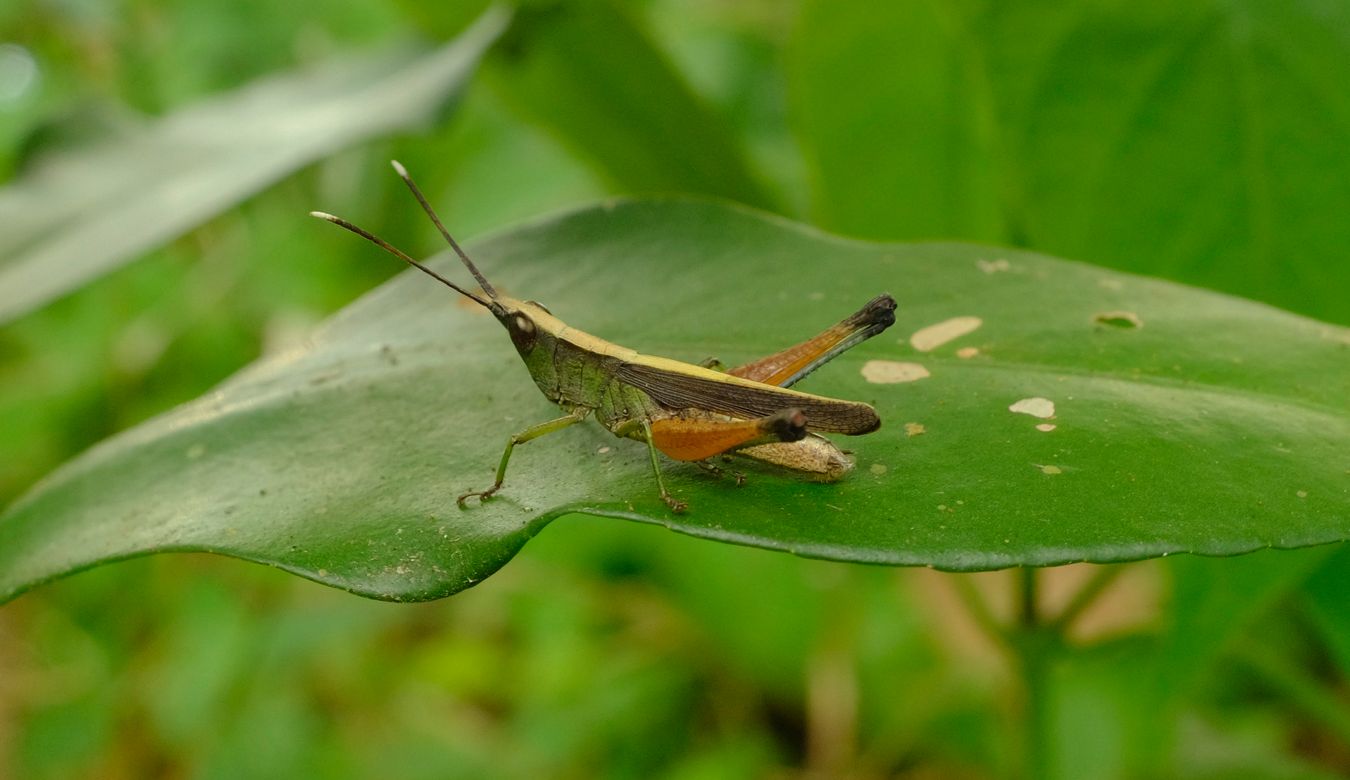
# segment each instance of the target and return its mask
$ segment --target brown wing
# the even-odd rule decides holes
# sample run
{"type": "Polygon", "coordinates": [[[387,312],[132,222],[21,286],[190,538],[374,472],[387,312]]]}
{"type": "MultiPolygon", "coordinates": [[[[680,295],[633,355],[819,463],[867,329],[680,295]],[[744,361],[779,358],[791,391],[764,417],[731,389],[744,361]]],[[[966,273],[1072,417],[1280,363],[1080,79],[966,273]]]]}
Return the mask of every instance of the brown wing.
{"type": "Polygon", "coordinates": [[[662,406],[669,409],[699,409],[751,419],[767,416],[788,408],[799,408],[806,416],[808,430],[854,435],[872,432],[880,427],[880,420],[873,408],[865,403],[838,400],[761,385],[744,380],[732,381],[718,377],[704,377],[697,374],[672,371],[645,364],[620,361],[616,371],[617,378],[641,390],[662,406]]]}

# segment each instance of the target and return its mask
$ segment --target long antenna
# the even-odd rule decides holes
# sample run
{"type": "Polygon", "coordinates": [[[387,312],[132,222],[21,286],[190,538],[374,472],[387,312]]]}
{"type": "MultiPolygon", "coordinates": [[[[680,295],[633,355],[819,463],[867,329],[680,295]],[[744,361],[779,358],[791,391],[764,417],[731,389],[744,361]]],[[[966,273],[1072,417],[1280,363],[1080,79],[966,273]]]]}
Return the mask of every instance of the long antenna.
{"type": "Polygon", "coordinates": [[[391,160],[391,164],[396,172],[403,180],[443,237],[457,254],[483,289],[491,299],[496,300],[498,296],[494,288],[480,272],[444,226],[442,222],[426,198],[412,179],[404,166],[396,160],[391,160]]]}
{"type": "Polygon", "coordinates": [[[328,221],[360,236],[377,245],[386,251],[427,274],[449,287],[489,309],[493,309],[493,303],[487,301],[475,294],[465,290],[441,275],[377,236],[339,217],[321,211],[311,211],[311,216],[328,221]]]}

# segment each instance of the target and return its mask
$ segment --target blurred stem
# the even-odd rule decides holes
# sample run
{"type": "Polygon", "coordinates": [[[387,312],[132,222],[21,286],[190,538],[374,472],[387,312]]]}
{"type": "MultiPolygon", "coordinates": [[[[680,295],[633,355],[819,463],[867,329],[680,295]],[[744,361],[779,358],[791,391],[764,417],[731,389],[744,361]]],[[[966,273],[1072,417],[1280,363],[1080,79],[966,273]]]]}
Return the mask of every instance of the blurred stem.
{"type": "Polygon", "coordinates": [[[1055,624],[1042,624],[1038,607],[1038,570],[1027,567],[1018,570],[1019,607],[1015,628],[1011,629],[1012,640],[1011,645],[1021,671],[1024,693],[1023,723],[1024,729],[1023,757],[1024,761],[1023,776],[1027,780],[1038,780],[1047,776],[1049,763],[1048,747],[1049,723],[1047,682],[1051,657],[1059,636],[1055,624]]]}
{"type": "Polygon", "coordinates": [[[1055,619],[1051,625],[1057,633],[1063,634],[1069,630],[1073,623],[1124,570],[1124,566],[1112,565],[1097,566],[1092,576],[1074,595],[1070,602],[1055,619]]]}
{"type": "MultiPolygon", "coordinates": [[[[1054,661],[1064,646],[1062,629],[1090,604],[1116,575],[1118,567],[1112,567],[1110,572],[1102,571],[1086,584],[1060,616],[1050,621],[1044,621],[1039,606],[1039,570],[1032,568],[1016,569],[1017,588],[1015,617],[1005,625],[994,616],[968,575],[956,575],[952,580],[958,595],[976,624],[1009,652],[1022,681],[1021,738],[1020,753],[1022,761],[1020,776],[1026,780],[1038,780],[1049,776],[1050,746],[1049,677],[1054,661]]],[[[1010,727],[1009,734],[1017,734],[1018,730],[1010,727]]]]}
{"type": "Polygon", "coordinates": [[[975,587],[970,574],[952,574],[952,581],[958,595],[970,616],[982,631],[1001,646],[1007,646],[1010,638],[1007,629],[999,623],[990,610],[985,600],[975,587]]]}

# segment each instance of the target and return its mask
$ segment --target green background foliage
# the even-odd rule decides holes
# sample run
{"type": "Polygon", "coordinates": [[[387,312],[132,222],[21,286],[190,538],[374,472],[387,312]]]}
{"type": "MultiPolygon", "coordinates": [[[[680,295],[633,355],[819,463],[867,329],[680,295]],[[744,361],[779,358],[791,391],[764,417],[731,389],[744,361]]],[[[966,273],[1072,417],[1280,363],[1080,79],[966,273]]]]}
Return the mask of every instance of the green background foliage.
{"type": "MultiPolygon", "coordinates": [[[[570,516],[534,539],[502,573],[453,599],[414,607],[369,603],[265,569],[201,556],[166,556],[121,563],[38,589],[0,610],[0,762],[24,778],[176,771],[193,775],[606,776],[725,777],[797,772],[1003,776],[1026,764],[1048,776],[1337,776],[1348,769],[1346,553],[1339,547],[1045,574],[1041,604],[1069,609],[1071,633],[1013,633],[1012,658],[1045,662],[1019,676],[1037,681],[1040,745],[1018,744],[1006,714],[1025,694],[995,653],[1006,632],[978,633],[986,601],[1001,619],[1015,592],[1010,575],[959,577],[830,563],[707,543],[626,523],[570,516]],[[1120,579],[1079,613],[1075,595],[1120,579]]],[[[313,207],[342,213],[422,254],[435,240],[382,161],[403,159],[465,238],[605,196],[675,191],[735,198],[853,236],[893,240],[964,239],[1011,245],[1231,292],[1333,323],[1350,324],[1346,206],[1350,33],[1342,6],[1318,3],[893,4],[628,2],[530,2],[453,109],[417,135],[372,140],[304,170],[73,294],[0,328],[0,496],[6,503],[85,447],[203,393],[253,358],[303,346],[315,322],[398,269],[371,259],[369,248],[299,217],[313,207]]],[[[19,182],[84,142],[136,137],[144,125],[269,75],[330,70],[391,48],[422,51],[461,32],[478,8],[336,0],[306,7],[188,1],[61,5],[19,1],[0,8],[0,37],[32,55],[39,76],[0,107],[0,167],[19,182]]],[[[646,348],[690,348],[698,320],[669,313],[646,348]]],[[[598,274],[559,279],[587,306],[598,274]]],[[[1332,353],[1316,387],[1344,374],[1345,356],[1332,353]]],[[[1344,523],[1346,502],[1333,483],[1326,515],[1344,523]]],[[[636,308],[653,281],[624,288],[636,308]]],[[[1334,454],[1315,460],[1345,481],[1334,454]]],[[[910,301],[954,293],[915,288],[910,301]]],[[[711,295],[724,281],[704,273],[711,295]]]]}

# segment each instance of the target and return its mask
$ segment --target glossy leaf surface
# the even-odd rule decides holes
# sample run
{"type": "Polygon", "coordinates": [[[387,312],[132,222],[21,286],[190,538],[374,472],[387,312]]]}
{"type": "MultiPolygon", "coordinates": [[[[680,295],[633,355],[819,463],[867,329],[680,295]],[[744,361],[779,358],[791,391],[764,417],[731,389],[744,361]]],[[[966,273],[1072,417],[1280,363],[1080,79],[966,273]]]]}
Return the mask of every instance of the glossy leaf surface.
{"type": "MultiPolygon", "coordinates": [[[[453,497],[488,485],[507,435],[558,414],[534,386],[493,318],[419,274],[407,272],[335,316],[306,350],[256,365],[200,400],[113,438],[58,471],[0,517],[0,598],[98,562],[157,551],[206,550],[276,565],[362,595],[419,600],[453,593],[493,573],[551,519],[576,511],[656,523],[693,535],[841,560],[973,570],[1077,561],[1120,561],[1181,552],[1221,555],[1342,540],[1350,536],[1346,443],[1350,435],[1350,336],[1346,330],[1222,295],[1028,253],[959,244],[886,245],[846,241],[729,206],[665,199],[611,204],[526,226],[471,247],[482,268],[506,293],[541,300],[568,324],[645,352],[695,362],[712,355],[732,364],[776,350],[833,323],[882,290],[894,294],[900,304],[897,325],[806,379],[801,390],[874,403],[885,423],[879,433],[839,441],[856,453],[858,468],[841,484],[821,484],[753,466],[742,488],[685,464],[666,464],[668,484],[692,509],[676,517],[658,500],[644,447],[587,423],[519,447],[499,498],[460,511],[453,497]],[[929,376],[896,384],[873,381],[916,371],[871,361],[918,364],[929,376]],[[932,345],[956,319],[966,334],[932,345]]],[[[460,280],[468,275],[442,257],[438,267],[460,280]]]]}

